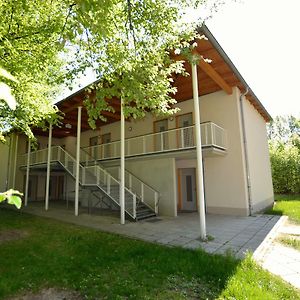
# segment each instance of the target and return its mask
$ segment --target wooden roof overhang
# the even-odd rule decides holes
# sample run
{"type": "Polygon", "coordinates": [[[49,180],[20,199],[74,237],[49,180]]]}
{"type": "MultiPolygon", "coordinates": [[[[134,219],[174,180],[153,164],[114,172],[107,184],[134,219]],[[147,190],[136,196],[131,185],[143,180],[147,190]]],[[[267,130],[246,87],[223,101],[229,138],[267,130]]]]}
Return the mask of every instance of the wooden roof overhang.
{"type": "MultiPolygon", "coordinates": [[[[198,30],[208,38],[207,40],[203,39],[197,42],[196,51],[205,58],[211,59],[211,63],[207,63],[201,59],[198,66],[198,77],[199,95],[201,96],[213,93],[218,91],[223,90],[228,94],[232,94],[232,88],[236,86],[244,93],[248,87],[249,91],[246,97],[249,101],[262,116],[266,122],[270,121],[271,117],[264,107],[255,95],[224,51],[205,25],[198,30]]],[[[62,127],[53,129],[53,136],[60,138],[68,136],[76,136],[77,128],[77,106],[83,106],[82,113],[81,130],[85,131],[90,129],[88,122],[88,115],[83,103],[87,96],[86,87],[64,99],[56,104],[61,111],[65,114],[62,127]]],[[[192,99],[192,80],[191,76],[185,77],[180,76],[175,77],[174,84],[178,90],[175,95],[175,99],[180,102],[192,99]]],[[[111,99],[107,102],[115,108],[115,113],[109,112],[103,112],[103,115],[107,118],[107,122],[97,121],[97,128],[120,120],[120,103],[119,99],[111,99]]],[[[191,66],[186,61],[185,65],[187,72],[191,74],[191,66]]],[[[35,130],[35,134],[40,135],[47,135],[47,133],[40,130],[35,130]]]]}

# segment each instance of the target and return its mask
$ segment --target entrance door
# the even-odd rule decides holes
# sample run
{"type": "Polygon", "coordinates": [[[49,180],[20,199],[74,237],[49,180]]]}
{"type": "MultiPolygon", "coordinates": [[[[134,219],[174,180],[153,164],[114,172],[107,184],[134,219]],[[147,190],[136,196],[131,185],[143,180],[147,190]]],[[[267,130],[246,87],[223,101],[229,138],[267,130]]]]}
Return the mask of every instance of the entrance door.
{"type": "Polygon", "coordinates": [[[182,206],[182,210],[186,210],[193,211],[197,210],[196,197],[196,182],[195,177],[196,179],[195,172],[195,168],[184,168],[186,169],[181,169],[181,194],[182,206]]]}

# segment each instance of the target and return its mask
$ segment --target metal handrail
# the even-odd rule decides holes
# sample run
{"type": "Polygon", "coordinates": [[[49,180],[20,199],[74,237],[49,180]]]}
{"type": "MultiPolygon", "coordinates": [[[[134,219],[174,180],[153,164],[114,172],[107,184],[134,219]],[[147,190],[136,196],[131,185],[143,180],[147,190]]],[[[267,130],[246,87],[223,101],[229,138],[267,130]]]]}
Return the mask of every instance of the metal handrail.
{"type": "MultiPolygon", "coordinates": [[[[73,174],[65,163],[71,161],[75,167],[76,159],[60,146],[51,146],[51,162],[58,162],[71,176],[75,177],[75,173],[73,174]],[[67,161],[66,158],[64,163],[61,159],[62,152],[68,159],[67,161]],[[57,149],[57,153],[55,153],[55,149],[57,149]]],[[[86,181],[81,179],[86,176],[86,170],[89,168],[96,168],[96,171],[104,173],[107,178],[106,179],[107,182],[114,181],[120,187],[120,182],[115,178],[106,170],[102,168],[97,164],[93,166],[84,166],[80,163],[81,176],[79,176],[79,182],[82,186],[89,185],[86,181]]],[[[131,217],[136,218],[136,195],[125,186],[125,191],[131,195],[133,203],[132,204],[133,210],[132,214],[129,210],[125,210],[131,217]]],[[[119,205],[121,204],[113,198],[111,194],[106,191],[99,183],[97,179],[92,185],[96,186],[103,191],[116,203],[119,205]]],[[[47,159],[41,160],[35,163],[31,163],[30,165],[40,163],[46,163],[47,159]]],[[[48,148],[43,149],[37,151],[41,152],[48,152],[48,148]]],[[[34,151],[29,154],[32,156],[38,152],[34,151]]],[[[28,153],[20,155],[23,157],[28,155],[28,153]]],[[[75,171],[75,169],[73,166],[74,170],[75,171]]],[[[126,209],[126,204],[125,207],[126,209]]]]}

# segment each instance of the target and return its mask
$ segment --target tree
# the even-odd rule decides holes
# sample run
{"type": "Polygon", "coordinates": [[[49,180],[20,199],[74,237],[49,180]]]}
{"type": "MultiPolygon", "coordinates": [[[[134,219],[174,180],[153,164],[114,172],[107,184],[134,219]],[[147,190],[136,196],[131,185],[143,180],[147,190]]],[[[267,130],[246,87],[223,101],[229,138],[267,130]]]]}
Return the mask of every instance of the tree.
{"type": "MultiPolygon", "coordinates": [[[[2,84],[6,84],[10,86],[17,101],[17,105],[15,110],[11,110],[5,102],[0,102],[0,137],[12,130],[16,130],[26,133],[30,138],[34,138],[30,127],[37,126],[45,126],[45,120],[54,119],[57,111],[52,103],[54,97],[58,90],[58,86],[62,83],[65,77],[65,73],[62,68],[63,66],[63,59],[58,55],[64,51],[63,45],[61,43],[62,36],[69,9],[69,5],[63,1],[6,1],[0,0],[0,55],[1,67],[12,74],[19,81],[16,82],[1,78],[2,84]]],[[[0,92],[3,93],[3,85],[0,92]]]]}
{"type": "Polygon", "coordinates": [[[194,24],[187,24],[182,21],[185,9],[189,7],[199,8],[206,0],[109,0],[101,1],[95,0],[9,1],[0,1],[0,55],[2,66],[18,79],[19,83],[11,83],[18,104],[15,111],[8,110],[6,104],[0,102],[1,122],[0,132],[4,132],[13,128],[21,131],[32,137],[31,126],[45,126],[45,121],[53,119],[57,111],[51,102],[55,97],[59,85],[66,80],[71,84],[73,77],[85,71],[89,66],[93,68],[102,80],[93,85],[97,90],[96,97],[87,97],[85,103],[89,113],[91,127],[95,126],[95,120],[99,118],[104,119],[101,112],[107,110],[114,111],[104,100],[113,97],[122,98],[126,117],[143,117],[146,111],[152,111],[156,113],[173,113],[172,105],[175,101],[172,96],[177,91],[172,85],[172,74],[186,74],[182,62],[173,61],[170,57],[170,51],[189,51],[191,42],[197,35],[194,24]]]}
{"type": "Polygon", "coordinates": [[[272,174],[274,190],[277,193],[300,193],[300,120],[293,116],[281,117],[283,116],[278,116],[268,125],[268,131],[270,151],[270,155],[272,170],[272,174]]]}

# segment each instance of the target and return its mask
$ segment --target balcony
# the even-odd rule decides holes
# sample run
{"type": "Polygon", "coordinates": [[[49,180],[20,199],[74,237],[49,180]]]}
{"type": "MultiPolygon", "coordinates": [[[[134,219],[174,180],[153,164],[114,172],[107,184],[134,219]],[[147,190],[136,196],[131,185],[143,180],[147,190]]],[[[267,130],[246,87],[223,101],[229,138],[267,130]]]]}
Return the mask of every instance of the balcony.
{"type": "MultiPolygon", "coordinates": [[[[195,125],[191,126],[173,129],[157,133],[149,134],[131,138],[125,139],[125,156],[128,157],[171,152],[177,151],[194,150],[196,146],[195,135],[195,125]]],[[[203,152],[209,155],[224,155],[227,149],[226,142],[226,133],[224,129],[212,122],[201,123],[201,139],[203,152]]],[[[120,158],[120,141],[116,141],[110,143],[102,144],[83,148],[83,150],[96,160],[102,160],[120,158]]],[[[89,156],[84,156],[80,161],[84,161],[89,156]]]]}

